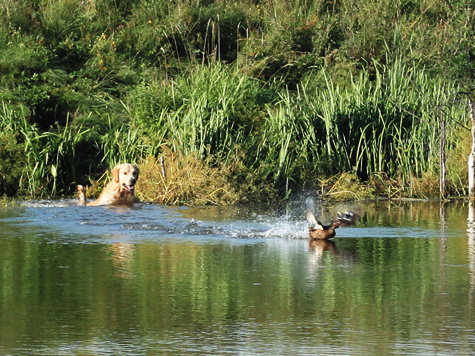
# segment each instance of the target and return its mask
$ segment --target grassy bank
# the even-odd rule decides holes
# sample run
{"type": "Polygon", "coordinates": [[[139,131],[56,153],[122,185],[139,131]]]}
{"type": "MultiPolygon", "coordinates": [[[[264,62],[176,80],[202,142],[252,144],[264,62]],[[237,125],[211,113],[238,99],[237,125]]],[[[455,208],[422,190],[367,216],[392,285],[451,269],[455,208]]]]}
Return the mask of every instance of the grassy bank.
{"type": "Polygon", "coordinates": [[[438,194],[440,120],[447,121],[448,188],[451,195],[466,194],[466,161],[471,146],[466,99],[460,92],[471,93],[475,71],[474,26],[474,5],[464,1],[344,2],[314,1],[124,1],[92,0],[80,2],[66,0],[28,1],[10,0],[0,5],[0,13],[6,20],[0,26],[0,91],[2,107],[0,114],[0,194],[41,197],[71,194],[77,183],[99,186],[108,178],[103,173],[117,162],[136,162],[142,167],[142,198],[169,204],[220,204],[277,199],[303,192],[339,197],[338,192],[352,191],[349,196],[429,197],[438,194]],[[352,188],[339,189],[346,180],[352,188]]]}

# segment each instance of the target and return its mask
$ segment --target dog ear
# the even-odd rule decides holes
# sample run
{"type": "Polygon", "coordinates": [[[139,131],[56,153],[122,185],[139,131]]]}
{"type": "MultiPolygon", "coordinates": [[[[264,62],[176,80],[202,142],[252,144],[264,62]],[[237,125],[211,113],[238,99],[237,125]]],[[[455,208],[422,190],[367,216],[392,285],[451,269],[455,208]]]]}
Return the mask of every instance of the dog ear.
{"type": "Polygon", "coordinates": [[[137,174],[136,179],[138,179],[140,171],[138,167],[139,166],[133,165],[136,170],[137,174]]]}
{"type": "Polygon", "coordinates": [[[119,183],[119,174],[120,166],[122,165],[116,165],[112,170],[112,174],[113,180],[117,183],[119,183]]]}

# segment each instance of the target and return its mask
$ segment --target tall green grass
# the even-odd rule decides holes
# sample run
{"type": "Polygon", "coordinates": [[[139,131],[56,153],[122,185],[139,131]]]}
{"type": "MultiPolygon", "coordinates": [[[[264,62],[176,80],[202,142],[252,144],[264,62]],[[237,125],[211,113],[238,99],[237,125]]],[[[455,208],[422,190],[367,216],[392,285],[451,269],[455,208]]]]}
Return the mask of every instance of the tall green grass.
{"type": "Polygon", "coordinates": [[[438,119],[442,110],[448,118],[448,157],[458,163],[449,167],[448,173],[456,191],[463,191],[463,137],[451,119],[466,120],[465,109],[456,96],[459,90],[472,91],[475,74],[473,41],[475,16],[472,3],[462,0],[443,2],[417,0],[400,2],[391,1],[345,2],[296,0],[236,1],[200,1],[132,0],[117,2],[106,0],[71,1],[67,0],[26,1],[10,0],[0,5],[0,65],[0,100],[4,105],[0,115],[0,159],[0,193],[19,193],[36,197],[69,193],[77,181],[100,176],[104,170],[121,161],[139,162],[148,156],[159,157],[164,147],[185,155],[196,154],[211,166],[235,165],[234,176],[227,177],[238,185],[244,179],[257,186],[271,186],[285,195],[304,187],[313,187],[318,179],[335,173],[352,172],[365,181],[382,172],[401,185],[408,195],[413,180],[438,173],[438,119]]]}
{"type": "Polygon", "coordinates": [[[211,66],[201,66],[192,71],[189,75],[172,81],[154,81],[150,83],[146,82],[137,87],[130,95],[127,106],[134,123],[145,133],[154,133],[148,136],[148,142],[156,148],[164,144],[172,146],[174,150],[187,154],[197,151],[203,157],[210,155],[220,155],[221,159],[227,160],[233,146],[242,144],[248,135],[260,125],[258,118],[263,114],[265,101],[272,100],[266,97],[261,85],[250,77],[239,73],[236,69],[230,68],[218,64],[211,66]]]}
{"type": "MultiPolygon", "coordinates": [[[[363,72],[346,86],[335,85],[325,70],[314,71],[296,91],[276,87],[269,88],[230,67],[218,65],[198,67],[186,77],[173,81],[149,80],[136,87],[123,104],[124,114],[131,118],[123,124],[114,124],[111,118],[95,141],[104,163],[108,166],[124,161],[137,162],[148,156],[159,156],[164,146],[185,155],[195,153],[212,164],[225,165],[239,155],[246,173],[256,181],[272,183],[283,195],[305,186],[315,185],[318,177],[346,171],[354,172],[364,181],[377,172],[382,172],[408,186],[410,181],[428,172],[438,173],[438,154],[440,105],[447,104],[443,112],[450,117],[464,118],[463,107],[456,106],[455,97],[459,88],[429,79],[425,70],[400,64],[389,68],[376,63],[376,79],[370,82],[368,74],[363,72]]],[[[21,173],[19,188],[32,196],[52,196],[68,190],[67,185],[77,180],[75,167],[77,149],[89,136],[91,128],[67,124],[45,132],[28,123],[24,115],[16,115],[4,106],[2,117],[2,131],[16,133],[17,142],[22,144],[26,153],[26,164],[21,173]]],[[[454,125],[449,124],[448,141],[450,146],[457,139],[454,135],[454,125]]],[[[455,181],[463,181],[455,175],[455,181]]]]}
{"type": "Polygon", "coordinates": [[[17,180],[14,188],[17,193],[34,198],[43,197],[51,197],[70,192],[72,182],[76,182],[76,169],[77,159],[76,155],[78,148],[84,137],[90,130],[82,127],[73,127],[69,125],[58,127],[55,131],[42,132],[36,127],[28,122],[25,115],[19,114],[11,110],[3,102],[3,109],[0,115],[0,129],[2,138],[8,137],[12,140],[13,144],[3,146],[0,150],[3,160],[0,173],[4,194],[9,192],[5,185],[6,181],[13,179],[17,180]]]}
{"type": "MultiPolygon", "coordinates": [[[[138,122],[150,124],[143,132],[153,132],[148,141],[171,146],[175,150],[187,154],[197,151],[202,157],[217,156],[225,163],[238,150],[245,152],[244,162],[247,168],[264,181],[271,181],[285,191],[306,184],[307,178],[315,180],[317,176],[352,170],[364,180],[368,179],[376,172],[382,172],[401,181],[403,185],[427,172],[438,172],[439,109],[440,103],[451,103],[450,112],[454,117],[464,117],[463,107],[455,105],[457,87],[430,80],[425,70],[400,64],[389,68],[375,63],[377,80],[369,81],[369,74],[362,73],[351,81],[351,85],[343,87],[335,85],[324,70],[316,71],[296,91],[282,90],[267,101],[259,102],[262,86],[232,70],[221,66],[203,67],[193,72],[185,82],[148,85],[141,87],[133,98],[141,97],[141,101],[134,100],[132,113],[138,122]],[[160,96],[168,97],[170,102],[159,104],[160,96]],[[237,110],[247,104],[247,116],[237,110]],[[324,86],[314,86],[312,80],[320,81],[324,86]]],[[[449,129],[449,141],[455,139],[449,129]]]]}

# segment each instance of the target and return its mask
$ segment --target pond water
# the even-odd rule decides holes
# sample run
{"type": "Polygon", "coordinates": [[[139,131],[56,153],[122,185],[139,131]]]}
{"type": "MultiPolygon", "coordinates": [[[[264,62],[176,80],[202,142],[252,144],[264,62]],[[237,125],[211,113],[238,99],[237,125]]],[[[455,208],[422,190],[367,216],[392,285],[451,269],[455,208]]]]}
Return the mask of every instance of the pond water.
{"type": "Polygon", "coordinates": [[[332,206],[313,201],[291,204],[281,208],[235,207],[178,208],[151,204],[139,204],[131,208],[74,206],[74,200],[28,202],[17,207],[0,209],[0,355],[381,355],[475,355],[475,213],[470,203],[386,202],[364,204],[365,215],[356,226],[337,230],[337,237],[330,243],[308,244],[304,214],[309,203],[324,221],[330,221],[337,210],[346,210],[353,206],[332,206]]]}

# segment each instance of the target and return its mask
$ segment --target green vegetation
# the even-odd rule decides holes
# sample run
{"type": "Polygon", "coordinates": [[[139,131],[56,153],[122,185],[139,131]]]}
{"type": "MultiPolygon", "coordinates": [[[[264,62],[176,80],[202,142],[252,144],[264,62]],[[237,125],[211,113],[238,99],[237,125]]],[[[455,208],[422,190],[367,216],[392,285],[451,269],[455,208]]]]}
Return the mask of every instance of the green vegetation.
{"type": "Polygon", "coordinates": [[[162,166],[155,164],[160,157],[172,158],[177,172],[155,190],[152,184],[144,194],[150,200],[179,204],[191,201],[220,204],[285,197],[303,190],[335,193],[328,178],[343,173],[365,186],[368,193],[392,196],[424,197],[438,194],[439,146],[439,127],[441,116],[447,121],[448,188],[451,194],[466,194],[466,160],[470,150],[470,132],[465,129],[468,119],[465,93],[473,91],[475,68],[475,9],[471,2],[457,0],[442,2],[433,0],[377,1],[200,1],[130,0],[118,2],[107,0],[7,0],[0,5],[0,53],[0,194],[41,197],[73,193],[76,183],[101,183],[104,171],[119,162],[128,161],[144,165],[142,171],[152,180],[160,180],[162,166]],[[200,170],[206,179],[192,179],[182,193],[173,190],[190,171],[200,170]],[[227,192],[217,196],[196,198],[195,192],[227,192]]]}

